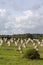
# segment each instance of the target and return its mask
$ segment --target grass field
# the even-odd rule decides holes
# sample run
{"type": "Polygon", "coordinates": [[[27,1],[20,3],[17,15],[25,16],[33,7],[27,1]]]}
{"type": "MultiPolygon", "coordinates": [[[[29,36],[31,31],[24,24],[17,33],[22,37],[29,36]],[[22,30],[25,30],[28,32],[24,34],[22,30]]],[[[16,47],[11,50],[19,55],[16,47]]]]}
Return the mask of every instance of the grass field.
{"type": "Polygon", "coordinates": [[[12,46],[8,47],[7,45],[2,45],[4,46],[0,46],[0,65],[43,65],[43,47],[39,47],[39,51],[41,59],[37,60],[32,60],[24,58],[23,57],[23,56],[25,53],[27,49],[33,48],[32,45],[28,45],[28,47],[24,49],[23,48],[23,53],[20,53],[18,52],[16,47],[12,46]]]}

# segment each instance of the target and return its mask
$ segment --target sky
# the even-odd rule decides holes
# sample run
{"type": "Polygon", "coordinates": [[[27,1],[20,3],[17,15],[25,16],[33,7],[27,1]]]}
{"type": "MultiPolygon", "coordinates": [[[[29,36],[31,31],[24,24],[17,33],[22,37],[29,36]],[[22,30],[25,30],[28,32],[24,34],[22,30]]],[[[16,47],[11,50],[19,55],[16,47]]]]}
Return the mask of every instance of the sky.
{"type": "Polygon", "coordinates": [[[0,34],[17,34],[30,33],[38,33],[43,34],[43,0],[0,0],[0,34]]]}

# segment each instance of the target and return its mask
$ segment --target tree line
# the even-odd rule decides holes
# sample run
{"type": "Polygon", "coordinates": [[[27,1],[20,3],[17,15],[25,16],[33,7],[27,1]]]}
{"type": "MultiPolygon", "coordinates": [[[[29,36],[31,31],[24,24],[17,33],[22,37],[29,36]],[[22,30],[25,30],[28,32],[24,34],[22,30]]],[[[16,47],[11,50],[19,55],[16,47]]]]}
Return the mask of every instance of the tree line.
{"type": "Polygon", "coordinates": [[[7,35],[0,35],[0,38],[4,39],[2,38],[9,38],[7,39],[14,38],[23,38],[21,39],[28,38],[35,39],[39,39],[39,40],[43,39],[43,34],[33,34],[27,33],[29,34],[25,33],[27,34],[19,34],[7,35]]]}

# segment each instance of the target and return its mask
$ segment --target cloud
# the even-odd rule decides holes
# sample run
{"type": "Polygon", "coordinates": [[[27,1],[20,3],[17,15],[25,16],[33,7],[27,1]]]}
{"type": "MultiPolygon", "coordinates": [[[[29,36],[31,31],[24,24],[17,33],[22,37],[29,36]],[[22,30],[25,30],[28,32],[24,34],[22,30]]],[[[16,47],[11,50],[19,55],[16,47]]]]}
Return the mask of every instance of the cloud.
{"type": "Polygon", "coordinates": [[[6,11],[5,9],[0,9],[0,16],[4,17],[3,16],[5,15],[6,11]]]}
{"type": "MultiPolygon", "coordinates": [[[[38,12],[34,12],[31,10],[26,10],[28,11],[23,11],[20,13],[19,14],[21,15],[16,14],[18,15],[15,16],[11,14],[11,17],[10,14],[6,20],[7,22],[4,23],[4,28],[7,32],[8,33],[12,34],[11,33],[13,34],[14,33],[18,34],[16,33],[24,33],[28,30],[29,33],[29,30],[34,30],[32,29],[36,30],[34,29],[37,28],[41,26],[42,24],[43,26],[43,15],[38,12]]],[[[33,32],[34,32],[35,31],[33,31],[33,32]]]]}
{"type": "Polygon", "coordinates": [[[15,17],[16,21],[20,22],[21,20],[25,20],[32,16],[32,14],[31,10],[26,10],[28,11],[23,11],[23,15],[19,16],[17,16],[15,17]]]}
{"type": "Polygon", "coordinates": [[[0,3],[0,34],[7,34],[20,33],[33,32],[38,32],[38,29],[43,32],[41,29],[42,29],[43,25],[43,1],[41,0],[1,0],[0,3]]]}
{"type": "Polygon", "coordinates": [[[40,25],[40,23],[41,23],[43,22],[38,20],[41,20],[43,17],[43,15],[40,15],[40,13],[31,11],[32,10],[26,10],[28,11],[23,11],[23,15],[19,16],[15,16],[17,17],[15,18],[17,23],[19,24],[15,26],[17,27],[20,28],[18,27],[23,28],[34,28],[40,25]]]}
{"type": "Polygon", "coordinates": [[[41,0],[36,0],[32,8],[32,10],[36,10],[34,11],[41,9],[39,8],[43,7],[43,1],[41,0]]]}

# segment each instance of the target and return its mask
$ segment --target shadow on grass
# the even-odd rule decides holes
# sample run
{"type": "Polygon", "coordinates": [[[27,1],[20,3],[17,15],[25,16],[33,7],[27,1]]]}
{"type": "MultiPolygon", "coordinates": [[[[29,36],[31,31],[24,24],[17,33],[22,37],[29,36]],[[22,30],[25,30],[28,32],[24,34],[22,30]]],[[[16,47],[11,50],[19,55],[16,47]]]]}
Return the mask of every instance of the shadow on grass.
{"type": "Polygon", "coordinates": [[[32,59],[35,60],[43,60],[43,58],[38,58],[40,59],[32,59]]]}
{"type": "Polygon", "coordinates": [[[1,60],[5,58],[1,57],[0,57],[1,60]]]}
{"type": "Polygon", "coordinates": [[[23,57],[22,58],[30,60],[43,60],[43,58],[35,59],[31,59],[23,57]]]}
{"type": "Polygon", "coordinates": [[[41,60],[43,60],[43,58],[38,59],[41,60]]]}

